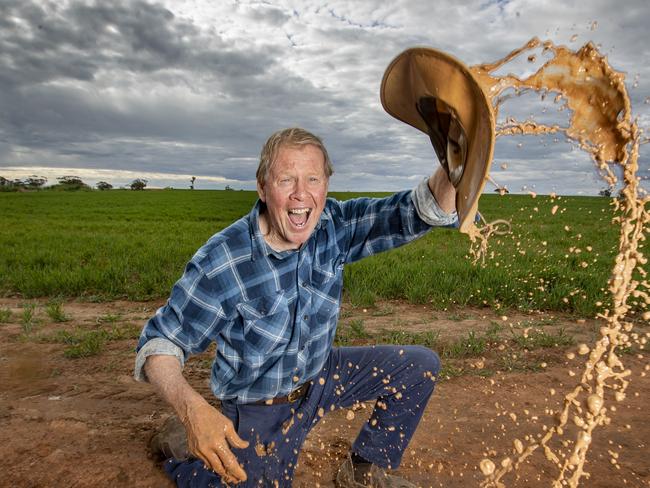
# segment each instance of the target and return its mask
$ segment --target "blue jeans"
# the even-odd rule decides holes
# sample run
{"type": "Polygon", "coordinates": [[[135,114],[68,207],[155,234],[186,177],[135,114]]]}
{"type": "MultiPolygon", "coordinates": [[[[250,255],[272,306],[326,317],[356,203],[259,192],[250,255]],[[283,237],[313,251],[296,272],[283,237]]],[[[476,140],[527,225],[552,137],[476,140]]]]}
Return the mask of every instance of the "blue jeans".
{"type": "MultiPolygon", "coordinates": [[[[369,419],[362,428],[352,448],[353,452],[383,468],[397,468],[433,391],[440,364],[437,354],[429,349],[419,346],[368,346],[333,348],[319,377],[313,379],[308,393],[302,400],[291,404],[272,405],[238,404],[231,401],[222,401],[222,413],[232,420],[239,436],[251,443],[247,449],[232,449],[248,475],[248,481],[237,487],[290,487],[300,449],[308,433],[324,414],[333,409],[350,407],[357,402],[378,400],[369,419]]],[[[165,471],[181,488],[216,487],[223,486],[218,475],[204,467],[202,460],[192,459],[183,461],[169,458],[164,464],[165,471]]]]}

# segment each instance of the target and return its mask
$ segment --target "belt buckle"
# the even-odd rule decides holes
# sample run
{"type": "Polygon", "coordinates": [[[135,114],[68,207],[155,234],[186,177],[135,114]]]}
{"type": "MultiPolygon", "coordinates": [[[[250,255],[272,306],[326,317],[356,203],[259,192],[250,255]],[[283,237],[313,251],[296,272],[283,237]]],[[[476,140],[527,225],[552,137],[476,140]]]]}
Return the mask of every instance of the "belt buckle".
{"type": "Polygon", "coordinates": [[[288,402],[292,403],[298,400],[301,396],[302,390],[302,386],[287,394],[287,398],[288,402]]]}

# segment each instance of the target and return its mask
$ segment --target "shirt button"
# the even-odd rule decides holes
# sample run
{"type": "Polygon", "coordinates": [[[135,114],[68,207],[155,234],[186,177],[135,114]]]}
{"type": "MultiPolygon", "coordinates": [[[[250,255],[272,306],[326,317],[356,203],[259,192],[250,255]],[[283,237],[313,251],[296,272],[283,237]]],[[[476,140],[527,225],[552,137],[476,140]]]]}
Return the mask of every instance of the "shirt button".
{"type": "Polygon", "coordinates": [[[309,317],[306,313],[303,317],[304,321],[307,321],[309,317]]]}
{"type": "Polygon", "coordinates": [[[304,281],[300,284],[304,287],[307,287],[307,283],[308,282],[304,281]]]}

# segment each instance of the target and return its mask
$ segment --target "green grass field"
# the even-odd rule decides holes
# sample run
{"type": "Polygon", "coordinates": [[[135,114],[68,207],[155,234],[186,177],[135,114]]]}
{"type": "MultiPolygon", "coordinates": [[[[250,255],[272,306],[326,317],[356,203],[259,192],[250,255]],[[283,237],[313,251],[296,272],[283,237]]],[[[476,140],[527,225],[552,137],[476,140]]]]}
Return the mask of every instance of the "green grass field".
{"type": "MultiPolygon", "coordinates": [[[[0,294],[5,296],[40,297],[78,297],[88,300],[130,299],[141,300],[164,298],[194,252],[212,235],[249,211],[256,198],[255,192],[170,190],[136,192],[115,190],[104,192],[56,192],[0,193],[0,294]]],[[[609,199],[598,197],[564,197],[553,200],[546,196],[484,195],[481,200],[481,211],[487,220],[508,219],[512,221],[512,234],[493,238],[485,265],[473,265],[468,257],[469,239],[453,229],[436,229],[421,240],[399,249],[347,266],[345,273],[345,295],[354,305],[369,306],[379,299],[404,299],[416,303],[431,303],[440,309],[454,304],[530,310],[554,310],[590,316],[607,305],[606,288],[617,246],[618,228],[611,224],[612,212],[609,199]],[[560,206],[554,216],[551,211],[554,205],[560,206]]],[[[358,194],[334,193],[335,198],[348,199],[358,194]]]]}

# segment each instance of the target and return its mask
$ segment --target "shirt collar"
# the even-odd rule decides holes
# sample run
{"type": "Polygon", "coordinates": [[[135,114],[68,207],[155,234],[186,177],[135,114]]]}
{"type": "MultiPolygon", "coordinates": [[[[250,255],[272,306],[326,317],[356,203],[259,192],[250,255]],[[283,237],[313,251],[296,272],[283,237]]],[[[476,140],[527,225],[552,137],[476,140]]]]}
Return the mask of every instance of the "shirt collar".
{"type": "MultiPolygon", "coordinates": [[[[253,260],[264,256],[273,255],[281,260],[296,251],[275,251],[267,244],[259,227],[259,219],[260,211],[264,203],[258,199],[255,204],[249,215],[249,229],[251,241],[251,255],[253,260]]],[[[325,226],[329,218],[326,205],[314,230],[308,241],[315,238],[316,233],[325,226]]],[[[303,247],[307,244],[306,242],[303,247]]]]}

